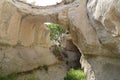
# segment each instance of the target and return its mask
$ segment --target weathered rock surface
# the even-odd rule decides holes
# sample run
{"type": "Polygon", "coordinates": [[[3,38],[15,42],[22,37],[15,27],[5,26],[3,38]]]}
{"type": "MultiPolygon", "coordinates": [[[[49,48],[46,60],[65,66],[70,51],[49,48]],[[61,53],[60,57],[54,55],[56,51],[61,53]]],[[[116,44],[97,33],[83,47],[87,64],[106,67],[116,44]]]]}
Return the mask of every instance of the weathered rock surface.
{"type": "Polygon", "coordinates": [[[33,72],[19,74],[17,77],[17,80],[64,80],[65,74],[66,76],[66,71],[67,71],[64,64],[62,63],[58,63],[60,64],[56,64],[48,67],[48,70],[45,70],[44,67],[42,67],[33,71],[33,72]]]}
{"type": "Polygon", "coordinates": [[[55,57],[50,51],[49,49],[50,45],[50,32],[48,28],[43,24],[45,20],[46,19],[48,18],[43,15],[34,15],[20,11],[20,10],[23,10],[19,8],[15,5],[16,3],[11,0],[1,0],[0,7],[1,11],[0,9],[0,72],[2,75],[6,75],[14,73],[18,73],[27,71],[31,70],[40,66],[47,65],[52,65],[57,63],[57,59],[55,57]]]}
{"type": "Polygon", "coordinates": [[[81,61],[83,67],[87,77],[87,80],[119,80],[120,78],[119,73],[120,75],[120,69],[119,71],[120,65],[120,47],[119,34],[120,18],[119,20],[120,14],[119,16],[120,12],[120,1],[118,0],[81,0],[80,2],[80,6],[73,11],[74,10],[69,11],[69,15],[71,26],[70,25],[70,30],[73,40],[73,41],[79,49],[83,55],[81,61]]]}
{"type": "MultiPolygon", "coordinates": [[[[65,4],[59,4],[62,6],[57,5],[46,7],[41,7],[33,6],[31,5],[18,0],[0,0],[0,75],[7,75],[16,73],[20,73],[30,71],[35,69],[39,67],[40,66],[46,65],[49,66],[57,63],[58,61],[55,56],[51,53],[49,49],[50,47],[50,33],[49,29],[43,24],[46,22],[60,23],[61,25],[68,26],[67,10],[71,7],[72,7],[73,4],[69,4],[63,5],[65,4]]],[[[76,2],[75,5],[78,5],[76,2]]]]}
{"type": "Polygon", "coordinates": [[[40,47],[27,48],[23,47],[14,47],[16,48],[11,47],[9,48],[7,48],[0,50],[1,54],[1,58],[0,67],[1,67],[0,71],[2,74],[3,75],[7,75],[13,73],[17,73],[24,72],[40,67],[38,66],[48,65],[48,66],[56,63],[57,61],[53,54],[51,53],[50,53],[49,49],[44,48],[40,47]]]}
{"type": "MultiPolygon", "coordinates": [[[[119,67],[120,69],[120,43],[119,39],[120,31],[119,25],[120,27],[120,5],[120,1],[118,0],[82,0],[78,1],[81,3],[76,2],[69,4],[67,4],[63,5],[63,4],[46,7],[38,7],[32,6],[29,4],[21,2],[17,0],[0,0],[0,73],[5,74],[17,73],[31,70],[38,67],[42,65],[50,65],[54,64],[58,61],[57,60],[54,55],[50,53],[49,49],[50,45],[50,41],[49,34],[50,34],[49,29],[45,27],[44,23],[47,22],[59,23],[60,25],[67,26],[67,28],[70,32],[72,39],[74,43],[78,48],[82,54],[82,57],[81,62],[87,77],[87,80],[119,80],[120,78],[119,76],[120,72],[119,67]]],[[[71,1],[73,0],[68,0],[71,1]]]]}

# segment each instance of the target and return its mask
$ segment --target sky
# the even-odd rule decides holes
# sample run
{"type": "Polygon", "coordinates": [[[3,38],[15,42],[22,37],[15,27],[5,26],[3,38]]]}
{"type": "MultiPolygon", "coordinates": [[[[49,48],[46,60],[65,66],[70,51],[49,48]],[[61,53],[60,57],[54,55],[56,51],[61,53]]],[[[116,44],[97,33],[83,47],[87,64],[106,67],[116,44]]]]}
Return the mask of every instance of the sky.
{"type": "Polygon", "coordinates": [[[63,0],[26,0],[28,4],[29,3],[35,2],[35,5],[40,6],[42,6],[53,5],[62,1],[63,0]]]}

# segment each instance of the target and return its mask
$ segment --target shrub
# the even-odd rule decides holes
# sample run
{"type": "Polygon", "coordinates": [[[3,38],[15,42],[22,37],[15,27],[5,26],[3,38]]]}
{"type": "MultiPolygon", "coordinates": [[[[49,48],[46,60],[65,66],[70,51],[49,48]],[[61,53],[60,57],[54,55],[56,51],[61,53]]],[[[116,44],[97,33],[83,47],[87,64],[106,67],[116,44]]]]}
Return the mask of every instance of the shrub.
{"type": "Polygon", "coordinates": [[[68,71],[66,77],[65,76],[64,80],[86,80],[85,77],[85,76],[82,70],[78,70],[70,69],[72,70],[68,71]]]}

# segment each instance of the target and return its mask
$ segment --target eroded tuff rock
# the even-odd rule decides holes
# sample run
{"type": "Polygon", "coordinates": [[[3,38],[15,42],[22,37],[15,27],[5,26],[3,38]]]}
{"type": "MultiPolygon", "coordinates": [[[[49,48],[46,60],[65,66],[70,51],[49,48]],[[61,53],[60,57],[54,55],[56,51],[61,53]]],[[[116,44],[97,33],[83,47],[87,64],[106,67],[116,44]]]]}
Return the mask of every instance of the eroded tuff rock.
{"type": "Polygon", "coordinates": [[[69,16],[71,24],[70,29],[73,40],[76,45],[79,49],[83,55],[81,61],[83,67],[87,77],[87,80],[119,80],[120,78],[119,73],[120,75],[120,69],[119,71],[120,66],[120,62],[119,64],[120,58],[120,47],[119,34],[120,18],[119,20],[120,14],[120,1],[118,0],[87,0],[81,0],[80,2],[80,6],[73,11],[71,11],[69,12],[69,16]],[[73,14],[77,13],[76,14],[76,15],[73,14]]]}
{"type": "Polygon", "coordinates": [[[119,13],[120,13],[119,9],[120,1],[118,0],[82,0],[78,1],[81,3],[72,2],[74,3],[64,5],[62,4],[49,7],[38,7],[32,6],[26,3],[21,2],[16,0],[0,0],[0,73],[4,74],[7,73],[7,74],[23,72],[24,71],[28,71],[38,67],[38,66],[45,65],[50,65],[54,64],[58,61],[57,60],[54,55],[50,53],[49,48],[49,31],[46,26],[42,23],[48,22],[59,23],[60,25],[67,26],[67,28],[70,32],[72,36],[72,39],[74,43],[78,48],[82,54],[82,57],[81,62],[87,77],[87,80],[119,80],[120,69],[119,71],[120,65],[119,63],[120,59],[120,48],[119,37],[120,33],[119,29],[120,21],[119,17],[120,17],[119,13]]]}
{"type": "Polygon", "coordinates": [[[67,4],[65,5],[63,4],[57,5],[46,7],[39,7],[33,6],[29,4],[22,2],[18,0],[0,0],[0,75],[7,75],[16,73],[20,73],[30,71],[35,69],[41,66],[46,65],[48,66],[56,64],[58,61],[56,57],[51,53],[49,49],[50,47],[50,32],[48,28],[44,25],[45,22],[49,22],[58,23],[65,26],[68,26],[69,20],[68,21],[67,10],[74,5],[78,5],[78,3],[67,4]]]}

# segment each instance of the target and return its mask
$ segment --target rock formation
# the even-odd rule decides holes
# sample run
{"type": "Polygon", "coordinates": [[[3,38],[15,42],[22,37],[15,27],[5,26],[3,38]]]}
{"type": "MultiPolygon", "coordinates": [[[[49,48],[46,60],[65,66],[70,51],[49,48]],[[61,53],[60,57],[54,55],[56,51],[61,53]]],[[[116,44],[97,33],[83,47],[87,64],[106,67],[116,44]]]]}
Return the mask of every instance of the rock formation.
{"type": "MultiPolygon", "coordinates": [[[[62,25],[66,26],[68,25],[67,10],[74,4],[69,4],[63,5],[65,4],[60,4],[61,6],[56,5],[47,7],[41,7],[33,6],[22,1],[16,0],[0,0],[0,75],[4,75],[17,74],[28,72],[38,68],[41,66],[51,66],[55,67],[53,65],[57,66],[58,62],[57,58],[51,53],[49,49],[50,47],[50,30],[43,24],[46,22],[60,23],[62,25]]],[[[59,66],[57,67],[56,67],[55,71],[58,69],[60,72],[59,68],[62,70],[65,76],[66,71],[64,68],[60,68],[59,66]]],[[[51,69],[50,73],[53,70],[54,74],[57,76],[56,72],[54,72],[53,67],[52,69],[50,68],[51,69]]],[[[55,78],[54,80],[60,80],[59,78],[57,79],[55,78]]],[[[54,79],[52,77],[51,80],[52,80],[54,79]]]]}
{"type": "Polygon", "coordinates": [[[15,2],[7,0],[1,0],[0,20],[0,73],[3,75],[7,75],[12,73],[16,73],[28,71],[43,65],[51,65],[56,63],[57,61],[57,60],[52,53],[51,54],[49,50],[50,42],[50,37],[49,39],[50,32],[48,28],[44,25],[42,24],[44,20],[42,18],[45,16],[41,15],[37,15],[37,16],[30,14],[21,12],[19,8],[14,5],[15,3],[15,2]]]}
{"type": "MultiPolygon", "coordinates": [[[[29,4],[22,2],[18,0],[0,0],[0,72],[4,75],[8,75],[8,74],[25,72],[31,70],[32,70],[40,66],[47,65],[52,65],[57,63],[57,59],[55,57],[49,50],[50,45],[49,34],[50,34],[49,29],[43,24],[46,22],[50,22],[57,23],[61,25],[66,26],[66,29],[68,29],[72,37],[72,40],[82,54],[82,58],[81,61],[83,68],[84,66],[84,71],[88,80],[119,80],[120,69],[119,71],[120,65],[119,61],[120,57],[120,43],[119,38],[120,32],[119,28],[120,22],[119,16],[120,18],[120,5],[120,1],[118,0],[79,0],[69,4],[62,4],[51,6],[41,7],[33,6],[29,4]]],[[[73,0],[69,0],[67,1],[71,1],[73,0]]]]}
{"type": "Polygon", "coordinates": [[[120,72],[119,67],[120,69],[120,65],[119,61],[120,61],[119,55],[120,51],[119,34],[119,23],[120,23],[119,19],[120,15],[119,16],[120,10],[119,12],[120,6],[120,1],[118,0],[81,0],[80,2],[80,6],[73,11],[70,11],[69,14],[70,21],[71,23],[70,30],[73,40],[73,41],[79,49],[83,55],[82,56],[81,62],[83,67],[84,67],[84,71],[86,74],[87,80],[119,80],[120,78],[119,76],[120,72]],[[76,14],[76,15],[73,14],[77,13],[76,14]]]}

